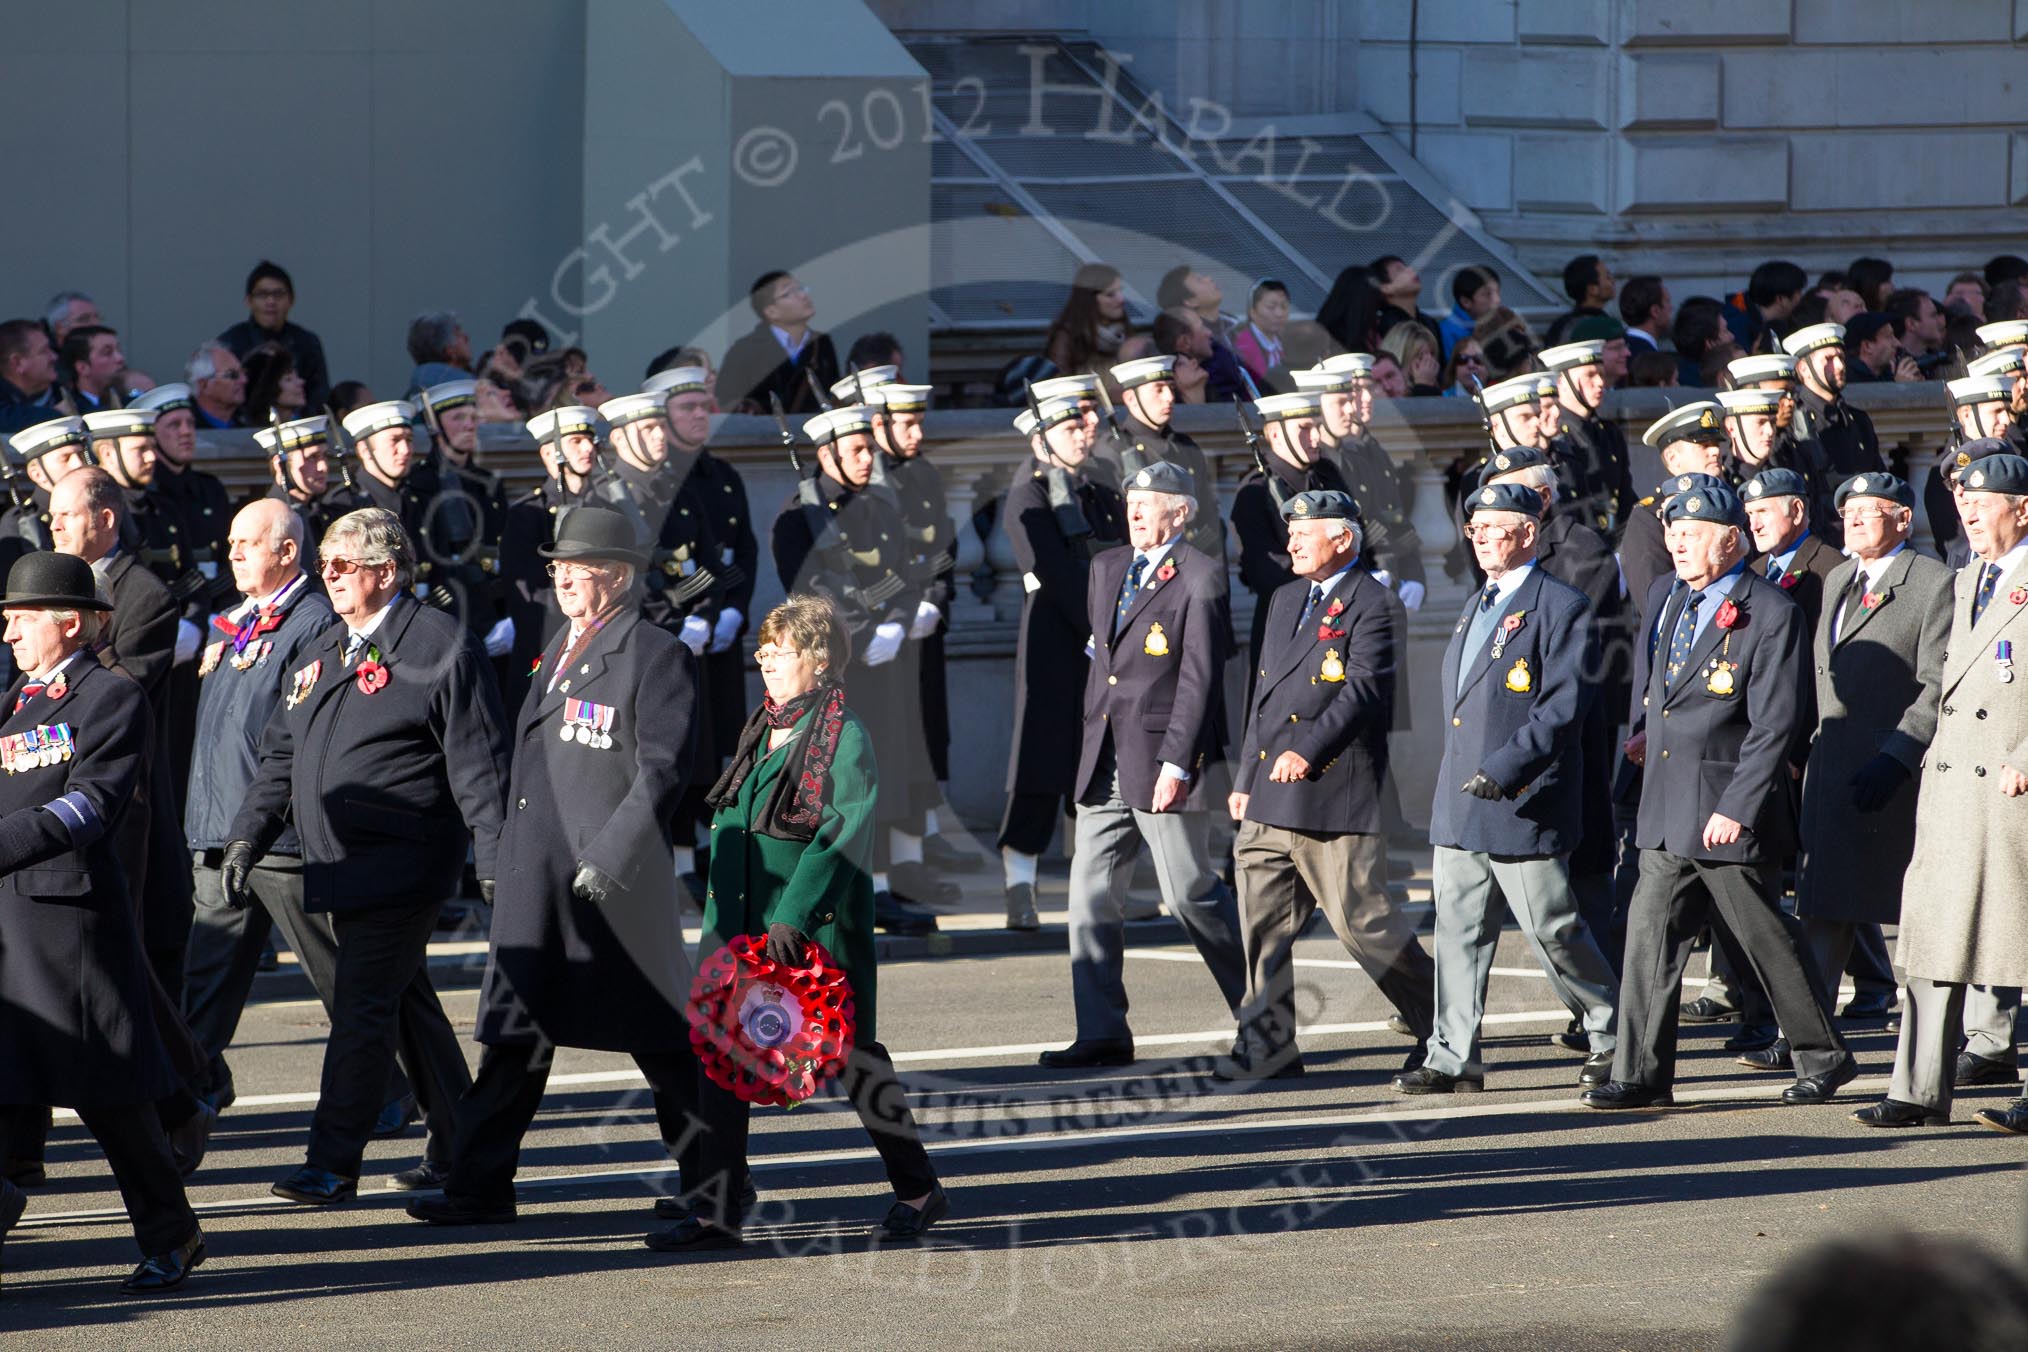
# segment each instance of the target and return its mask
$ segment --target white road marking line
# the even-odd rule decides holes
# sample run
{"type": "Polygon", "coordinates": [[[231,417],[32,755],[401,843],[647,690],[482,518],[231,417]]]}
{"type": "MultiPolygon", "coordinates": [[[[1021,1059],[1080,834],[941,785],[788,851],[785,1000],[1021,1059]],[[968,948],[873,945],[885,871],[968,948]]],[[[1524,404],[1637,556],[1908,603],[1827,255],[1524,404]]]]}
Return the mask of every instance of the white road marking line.
{"type": "MultiPolygon", "coordinates": [[[[1342,1127],[1386,1126],[1400,1123],[1473,1119],[1546,1112],[1585,1116],[1595,1115],[1573,1096],[1556,1099],[1526,1098],[1488,1102],[1478,1095],[1473,1103],[1441,1106],[1393,1107],[1282,1118],[1106,1128],[966,1141],[925,1141],[926,1150],[937,1156],[963,1156],[1015,1150],[1065,1149],[1094,1144],[1118,1145],[1242,1134],[1251,1136],[1342,1127]]],[[[1783,1077],[1757,1078],[1706,1089],[1677,1090],[1678,1105],[1738,1101],[1743,1107],[1775,1100],[1790,1081],[1783,1077]]],[[[675,1172],[673,1163],[639,1167],[579,1171],[517,1178],[516,1189],[564,1188],[607,1180],[660,1178],[675,1172]]],[[[757,1172],[815,1164],[875,1161],[880,1157],[871,1147],[755,1158],[750,1167],[757,1172]]],[[[54,1228],[65,1225],[124,1222],[128,1215],[122,1207],[26,1216],[16,1229],[54,1228]]],[[[196,1212],[276,1211],[297,1206],[269,1193],[250,1197],[192,1203],[196,1212]]],[[[1858,1078],[1845,1088],[1854,1098],[1871,1091],[1885,1091],[1889,1081],[1884,1076],[1858,1078]]],[[[1596,1114],[1647,1119],[1671,1110],[1657,1109],[1625,1114],[1596,1114]]],[[[364,1196],[393,1195],[393,1188],[364,1196]]]]}
{"type": "MultiPolygon", "coordinates": [[[[1185,963],[1202,963],[1202,958],[1191,949],[1125,949],[1126,958],[1185,963]]],[[[1360,964],[1353,960],[1298,958],[1293,960],[1293,966],[1337,970],[1362,970],[1360,964]]],[[[1509,967],[1495,966],[1490,969],[1491,975],[1546,980],[1548,976],[1538,967],[1509,967]]],[[[1686,987],[1702,987],[1704,979],[1686,974],[1682,984],[1686,987]]],[[[1854,993],[1854,984],[1845,980],[1838,989],[1841,996],[1854,993]]]]}

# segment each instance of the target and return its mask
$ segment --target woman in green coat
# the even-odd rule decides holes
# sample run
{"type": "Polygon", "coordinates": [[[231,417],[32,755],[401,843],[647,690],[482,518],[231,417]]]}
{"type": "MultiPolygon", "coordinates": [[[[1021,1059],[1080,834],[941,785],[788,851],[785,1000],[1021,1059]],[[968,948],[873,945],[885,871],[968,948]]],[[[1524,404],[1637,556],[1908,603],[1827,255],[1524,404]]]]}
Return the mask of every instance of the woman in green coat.
{"type": "MultiPolygon", "coordinates": [[[[897,1198],[877,1233],[888,1240],[916,1240],[948,1212],[948,1201],[925,1152],[887,1051],[877,1040],[873,899],[870,871],[876,794],[875,756],[864,727],[845,705],[843,686],[826,674],[847,664],[849,641],[827,599],[795,595],[773,610],[760,627],[757,657],[768,697],[744,727],[732,760],[707,798],[714,811],[701,952],[707,955],[738,935],[765,937],[769,957],[791,967],[802,966],[807,943],[820,943],[846,972],[856,1000],[854,1048],[840,1079],[886,1167],[897,1198]]],[[[740,1243],[737,1189],[707,1187],[688,1190],[695,1200],[687,1218],[649,1238],[650,1247],[666,1251],[735,1247],[740,1243]]],[[[750,1107],[699,1072],[699,1106],[728,1179],[745,1179],[750,1107]]]]}

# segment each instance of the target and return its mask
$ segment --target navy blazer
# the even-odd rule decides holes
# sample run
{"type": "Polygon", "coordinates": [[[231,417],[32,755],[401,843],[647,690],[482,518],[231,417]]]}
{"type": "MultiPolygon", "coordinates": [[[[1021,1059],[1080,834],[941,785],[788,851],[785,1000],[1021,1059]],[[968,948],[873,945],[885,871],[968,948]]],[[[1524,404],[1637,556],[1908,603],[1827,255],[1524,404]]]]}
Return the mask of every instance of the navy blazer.
{"type": "Polygon", "coordinates": [[[1319,834],[1376,833],[1380,830],[1379,789],[1386,773],[1397,675],[1401,667],[1405,612],[1397,596],[1362,569],[1355,569],[1333,589],[1330,599],[1295,632],[1311,583],[1301,577],[1277,589],[1267,602],[1243,748],[1235,773],[1235,790],[1250,795],[1244,819],[1319,834]],[[1294,784],[1278,784],[1268,778],[1273,763],[1284,750],[1294,750],[1311,764],[1308,775],[1294,784]],[[1338,614],[1330,614],[1332,602],[1344,603],[1338,614]]]}
{"type": "Polygon", "coordinates": [[[1429,833],[1432,844],[1494,855],[1537,858],[1567,854],[1582,835],[1583,784],[1578,730],[1594,695],[1599,653],[1586,596],[1537,565],[1500,606],[1501,618],[1478,652],[1463,651],[1478,596],[1469,601],[1442,659],[1440,695],[1448,712],[1443,755],[1436,782],[1429,833]],[[1463,784],[1482,771],[1499,783],[1509,797],[1491,802],[1461,792],[1463,784]],[[1465,672],[1464,689],[1459,693],[1460,666],[1465,672]]]}
{"type": "Polygon", "coordinates": [[[371,639],[388,674],[388,684],[369,694],[357,688],[357,665],[342,661],[349,631],[337,623],[301,652],[297,669],[285,675],[284,700],[271,717],[263,738],[260,763],[230,834],[264,854],[291,821],[297,828],[304,861],[305,909],[353,912],[438,901],[456,895],[469,841],[479,879],[493,879],[508,776],[504,721],[484,650],[454,616],[399,598],[371,639]],[[308,688],[296,699],[299,674],[308,688]]]}
{"type": "Polygon", "coordinates": [[[1804,734],[1802,693],[1809,643],[1802,611],[1786,592],[1748,567],[1729,595],[1741,615],[1732,630],[1720,629],[1715,612],[1688,656],[1683,676],[1671,688],[1666,681],[1666,645],[1688,593],[1671,585],[1673,578],[1657,579],[1636,651],[1636,690],[1643,694],[1634,730],[1646,732],[1645,761],[1635,840],[1636,846],[1709,861],[1779,865],[1794,852],[1796,788],[1789,771],[1792,748],[1804,734]],[[1703,827],[1714,812],[1740,822],[1746,828],[1737,843],[1706,850],[1702,842],[1703,827]]]}
{"type": "Polygon", "coordinates": [[[1118,596],[1135,552],[1131,546],[1106,551],[1091,562],[1088,613],[1094,651],[1086,683],[1076,800],[1101,801],[1109,786],[1098,779],[1105,747],[1110,737],[1123,799],[1130,807],[1149,809],[1162,762],[1178,765],[1191,775],[1185,808],[1208,808],[1205,768],[1223,754],[1225,736],[1222,679],[1230,631],[1222,564],[1179,538],[1144,582],[1113,635],[1118,596]],[[1173,565],[1173,574],[1165,581],[1160,574],[1173,565]]]}

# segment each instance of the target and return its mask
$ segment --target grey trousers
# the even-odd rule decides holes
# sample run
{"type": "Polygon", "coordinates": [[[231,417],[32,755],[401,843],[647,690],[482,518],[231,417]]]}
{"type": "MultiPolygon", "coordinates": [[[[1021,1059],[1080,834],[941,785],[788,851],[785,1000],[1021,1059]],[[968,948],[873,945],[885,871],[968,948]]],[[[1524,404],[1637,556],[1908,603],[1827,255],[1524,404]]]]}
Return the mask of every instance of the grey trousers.
{"type": "Polygon", "coordinates": [[[1630,912],[1613,1080],[1663,1089],[1673,1084],[1682,977],[1695,938],[1714,910],[1735,936],[1790,1042],[1798,1078],[1827,1073],[1850,1055],[1831,1023],[1823,980],[1804,943],[1798,922],[1775,903],[1781,875],[1775,867],[1705,861],[1644,849],[1630,912]]]}
{"type": "Polygon", "coordinates": [[[1581,915],[1562,858],[1508,858],[1438,846],[1433,857],[1435,997],[1435,1031],[1429,1042],[1426,1066],[1450,1075],[1481,1076],[1480,1036],[1487,985],[1504,917],[1494,900],[1495,884],[1515,914],[1523,934],[1559,1002],[1583,1023],[1593,1054],[1614,1052],[1617,980],[1581,915]]]}
{"type": "Polygon", "coordinates": [[[1955,1064],[1968,987],[1960,983],[1943,983],[1912,976],[1905,979],[1901,1026],[1887,1097],[1947,1114],[1952,1106],[1955,1064]]]}
{"type": "Polygon", "coordinates": [[[1069,891],[1069,938],[1078,1040],[1131,1038],[1123,973],[1125,902],[1137,851],[1143,841],[1152,856],[1163,900],[1203,958],[1229,1009],[1236,1015],[1245,989],[1244,959],[1234,898],[1212,866],[1209,853],[1210,819],[1208,811],[1151,812],[1129,807],[1121,798],[1115,773],[1104,801],[1077,805],[1069,891]]]}
{"type": "Polygon", "coordinates": [[[1435,975],[1432,961],[1417,939],[1414,924],[1392,900],[1385,887],[1385,840],[1372,834],[1319,835],[1250,821],[1242,822],[1235,842],[1235,865],[1248,975],[1241,1027],[1250,1054],[1256,1059],[1279,1057],[1294,1045],[1296,1026],[1292,954],[1295,941],[1319,906],[1342,944],[1408,1024],[1417,1040],[1428,1040],[1433,1024],[1435,975]]]}

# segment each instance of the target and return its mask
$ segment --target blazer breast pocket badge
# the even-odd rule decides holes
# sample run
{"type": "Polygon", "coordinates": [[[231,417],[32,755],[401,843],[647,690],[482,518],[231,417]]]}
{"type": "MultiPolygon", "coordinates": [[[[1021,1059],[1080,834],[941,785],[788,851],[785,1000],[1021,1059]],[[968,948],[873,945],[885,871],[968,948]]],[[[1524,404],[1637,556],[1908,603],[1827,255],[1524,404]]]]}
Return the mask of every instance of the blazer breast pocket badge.
{"type": "Polygon", "coordinates": [[[1714,663],[1709,670],[1706,687],[1710,694],[1727,698],[1737,693],[1734,673],[1738,666],[1722,660],[1714,663]]]}
{"type": "Polygon", "coordinates": [[[1169,655],[1169,646],[1167,637],[1160,622],[1151,624],[1144,643],[1144,654],[1152,656],[1161,657],[1169,655]]]}
{"type": "Polygon", "coordinates": [[[1517,659],[1505,676],[1505,688],[1516,693],[1529,693],[1532,688],[1532,677],[1525,659],[1517,659]]]}
{"type": "Polygon", "coordinates": [[[1336,648],[1328,648],[1322,661],[1319,673],[1320,679],[1329,682],[1342,682],[1345,678],[1345,669],[1336,648]]]}

